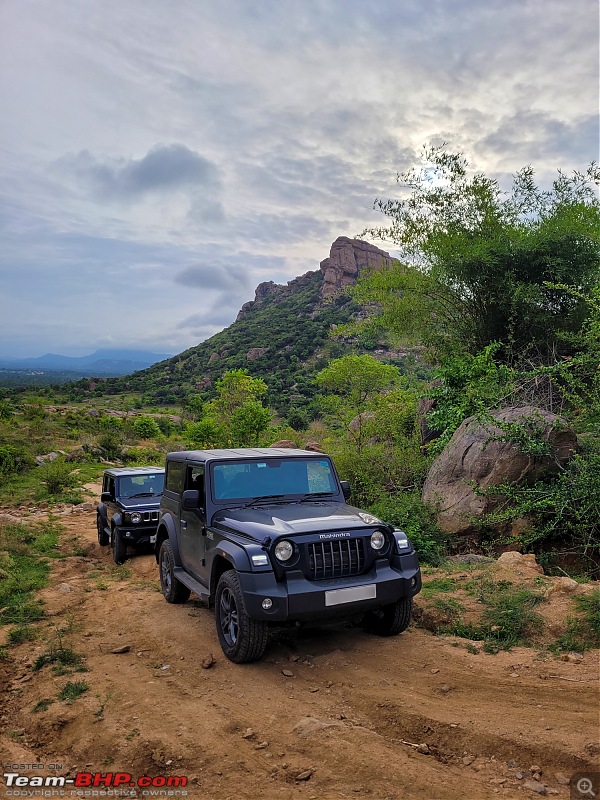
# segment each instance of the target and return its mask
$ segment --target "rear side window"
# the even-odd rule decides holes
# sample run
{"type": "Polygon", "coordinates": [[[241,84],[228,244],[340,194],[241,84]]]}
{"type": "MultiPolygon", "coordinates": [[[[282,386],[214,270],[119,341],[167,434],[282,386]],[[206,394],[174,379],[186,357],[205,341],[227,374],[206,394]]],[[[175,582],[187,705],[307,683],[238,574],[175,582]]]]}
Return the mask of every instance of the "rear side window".
{"type": "Polygon", "coordinates": [[[166,489],[175,492],[181,492],[183,488],[184,465],[183,462],[177,461],[167,461],[166,478],[166,489]]]}

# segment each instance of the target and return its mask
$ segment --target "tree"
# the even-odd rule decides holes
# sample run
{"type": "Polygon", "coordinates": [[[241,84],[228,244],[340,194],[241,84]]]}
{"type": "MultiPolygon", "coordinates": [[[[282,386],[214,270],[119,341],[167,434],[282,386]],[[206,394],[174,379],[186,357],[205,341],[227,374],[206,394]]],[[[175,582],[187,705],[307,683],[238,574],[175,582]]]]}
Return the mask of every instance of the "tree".
{"type": "Polygon", "coordinates": [[[336,393],[325,401],[324,406],[346,425],[355,420],[353,427],[358,450],[362,448],[365,413],[369,407],[369,402],[383,389],[398,383],[401,376],[397,367],[381,363],[369,355],[349,355],[334,360],[316,376],[316,383],[336,393]]]}
{"type": "Polygon", "coordinates": [[[202,418],[187,427],[188,440],[195,446],[248,446],[257,444],[260,433],[267,429],[270,421],[270,411],[262,405],[260,398],[266,394],[268,388],[264,381],[251,377],[246,370],[239,369],[226,372],[216,384],[217,396],[202,407],[202,418]]]}
{"type": "Polygon", "coordinates": [[[499,357],[506,361],[526,350],[536,350],[544,354],[559,346],[561,333],[579,329],[585,316],[585,303],[580,299],[597,283],[600,270],[600,203],[592,186],[600,181],[600,171],[594,162],[585,173],[575,172],[569,177],[560,171],[550,190],[543,191],[535,183],[532,167],[525,167],[516,174],[511,194],[506,197],[495,180],[479,173],[469,177],[468,163],[462,154],[446,153],[443,147],[426,150],[427,169],[413,169],[397,178],[400,184],[411,191],[405,200],[377,200],[375,205],[390,221],[389,226],[370,229],[364,233],[393,242],[400,250],[402,260],[387,270],[373,273],[358,282],[353,297],[361,303],[376,303],[379,309],[371,324],[382,325],[397,335],[423,341],[437,358],[455,352],[477,353],[493,342],[501,343],[499,357]],[[556,284],[568,285],[574,292],[557,289],[556,284]]]}

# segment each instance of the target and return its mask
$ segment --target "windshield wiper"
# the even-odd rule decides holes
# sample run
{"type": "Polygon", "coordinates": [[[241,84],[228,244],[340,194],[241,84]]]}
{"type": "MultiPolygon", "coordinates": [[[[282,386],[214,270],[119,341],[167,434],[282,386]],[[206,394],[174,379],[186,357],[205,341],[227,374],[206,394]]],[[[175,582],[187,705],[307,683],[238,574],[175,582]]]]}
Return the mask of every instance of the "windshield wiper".
{"type": "Polygon", "coordinates": [[[129,499],[144,497],[150,497],[155,496],[155,492],[142,492],[129,496],[128,500],[129,499]]]}
{"type": "Polygon", "coordinates": [[[331,491],[325,491],[327,492],[322,492],[308,493],[304,495],[300,498],[298,502],[304,502],[315,498],[319,498],[327,496],[331,496],[335,493],[331,491]]]}
{"type": "Polygon", "coordinates": [[[272,495],[266,495],[255,497],[246,502],[242,507],[245,508],[258,503],[262,501],[267,500],[267,501],[281,499],[287,496],[284,494],[274,494],[272,495]]]}

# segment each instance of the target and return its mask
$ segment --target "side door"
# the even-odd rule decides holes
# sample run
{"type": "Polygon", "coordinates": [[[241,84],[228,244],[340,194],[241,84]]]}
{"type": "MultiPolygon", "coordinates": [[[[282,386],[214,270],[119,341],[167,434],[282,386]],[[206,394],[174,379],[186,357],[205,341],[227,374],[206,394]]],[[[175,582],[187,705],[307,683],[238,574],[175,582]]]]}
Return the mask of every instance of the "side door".
{"type": "Polygon", "coordinates": [[[179,544],[182,561],[187,571],[191,573],[205,585],[208,585],[208,571],[206,566],[205,553],[206,542],[205,467],[203,463],[191,463],[187,462],[185,470],[184,483],[184,490],[195,490],[199,492],[199,506],[192,509],[180,508],[180,527],[179,544]]]}
{"type": "Polygon", "coordinates": [[[104,478],[103,492],[108,492],[111,499],[105,502],[107,517],[107,521],[108,527],[111,527],[112,519],[115,513],[116,505],[115,501],[116,495],[116,482],[114,476],[105,475],[104,478]]]}

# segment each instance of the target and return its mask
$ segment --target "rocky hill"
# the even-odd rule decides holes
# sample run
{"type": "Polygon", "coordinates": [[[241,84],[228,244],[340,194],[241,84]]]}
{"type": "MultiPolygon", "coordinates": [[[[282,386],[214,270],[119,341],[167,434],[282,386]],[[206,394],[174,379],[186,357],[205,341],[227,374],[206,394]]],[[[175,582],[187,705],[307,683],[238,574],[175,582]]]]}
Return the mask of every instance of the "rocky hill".
{"type": "MultiPolygon", "coordinates": [[[[322,261],[319,270],[309,272],[283,285],[265,281],[257,287],[254,300],[244,304],[234,323],[205,341],[180,354],[132,375],[121,378],[80,382],[74,391],[78,395],[118,394],[131,391],[143,393],[149,401],[160,404],[178,403],[194,392],[210,396],[212,387],[226,370],[246,368],[253,376],[263,378],[269,387],[268,403],[286,415],[309,404],[314,392],[313,377],[329,360],[353,349],[363,349],[360,342],[351,343],[330,338],[330,332],[336,326],[347,322],[361,311],[344,290],[353,283],[365,268],[378,269],[391,263],[390,254],[362,240],[340,237],[332,244],[329,257],[322,261]]],[[[378,346],[377,357],[397,362],[401,355],[378,346]]]]}

